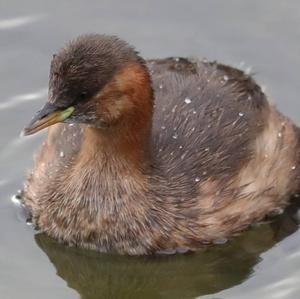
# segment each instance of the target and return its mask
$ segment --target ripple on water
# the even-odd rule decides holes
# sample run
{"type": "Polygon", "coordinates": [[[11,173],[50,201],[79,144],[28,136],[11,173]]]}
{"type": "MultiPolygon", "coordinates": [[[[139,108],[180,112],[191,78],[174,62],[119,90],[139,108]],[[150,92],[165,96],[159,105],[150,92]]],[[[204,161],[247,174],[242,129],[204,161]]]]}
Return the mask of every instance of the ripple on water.
{"type": "Polygon", "coordinates": [[[29,24],[37,21],[41,19],[45,15],[33,15],[31,16],[24,16],[7,19],[0,19],[0,30],[6,30],[11,29],[29,24]]]}
{"type": "Polygon", "coordinates": [[[2,101],[0,104],[0,110],[3,110],[17,106],[22,103],[27,102],[39,100],[43,98],[47,97],[47,90],[48,89],[45,88],[41,89],[31,93],[22,94],[11,97],[6,100],[2,101]]]}

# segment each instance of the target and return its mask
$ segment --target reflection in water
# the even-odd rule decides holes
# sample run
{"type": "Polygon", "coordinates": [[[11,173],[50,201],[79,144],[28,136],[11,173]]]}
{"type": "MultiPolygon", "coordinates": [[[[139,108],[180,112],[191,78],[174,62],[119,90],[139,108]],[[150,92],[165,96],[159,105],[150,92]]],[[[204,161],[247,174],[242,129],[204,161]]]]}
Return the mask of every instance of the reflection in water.
{"type": "Polygon", "coordinates": [[[269,249],[276,243],[297,230],[298,225],[297,212],[299,205],[294,204],[285,211],[285,213],[264,224],[258,225],[226,244],[204,249],[198,252],[184,255],[149,257],[130,257],[102,254],[66,247],[57,243],[43,234],[36,234],[36,242],[47,255],[56,268],[57,274],[67,282],[68,286],[74,289],[80,294],[82,299],[117,298],[177,298],[184,299],[217,292],[240,283],[250,275],[254,266],[260,261],[260,254],[269,249]]]}

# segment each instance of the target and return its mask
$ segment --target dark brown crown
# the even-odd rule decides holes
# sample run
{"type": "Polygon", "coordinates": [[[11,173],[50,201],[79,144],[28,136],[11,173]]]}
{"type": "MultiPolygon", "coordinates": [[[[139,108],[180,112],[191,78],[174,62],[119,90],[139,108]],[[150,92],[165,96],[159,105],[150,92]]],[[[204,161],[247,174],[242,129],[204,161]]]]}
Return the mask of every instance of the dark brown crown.
{"type": "Polygon", "coordinates": [[[100,90],[113,78],[116,73],[129,63],[137,62],[144,65],[144,61],[130,45],[114,36],[109,36],[97,34],[83,35],[70,42],[54,56],[51,65],[49,83],[49,100],[58,106],[65,107],[73,104],[74,102],[83,100],[91,97],[100,90]]]}

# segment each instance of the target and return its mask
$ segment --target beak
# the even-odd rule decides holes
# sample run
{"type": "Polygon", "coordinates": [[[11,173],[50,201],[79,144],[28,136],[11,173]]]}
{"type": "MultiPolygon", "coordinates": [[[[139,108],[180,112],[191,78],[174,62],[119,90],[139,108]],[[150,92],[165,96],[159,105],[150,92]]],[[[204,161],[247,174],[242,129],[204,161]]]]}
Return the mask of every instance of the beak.
{"type": "Polygon", "coordinates": [[[71,106],[63,110],[62,110],[53,104],[47,102],[43,108],[36,113],[36,114],[28,125],[23,129],[22,134],[23,135],[30,135],[35,133],[43,129],[59,122],[62,122],[70,116],[73,112],[75,108],[71,106]]]}

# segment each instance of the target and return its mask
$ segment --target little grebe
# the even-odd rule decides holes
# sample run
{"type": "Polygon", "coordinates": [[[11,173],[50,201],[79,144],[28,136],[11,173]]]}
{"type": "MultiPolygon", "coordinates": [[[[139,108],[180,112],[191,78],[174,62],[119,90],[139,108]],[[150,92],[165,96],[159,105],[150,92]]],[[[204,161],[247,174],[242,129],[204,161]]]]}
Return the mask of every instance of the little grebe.
{"type": "Polygon", "coordinates": [[[23,132],[28,135],[50,126],[47,137],[36,157],[34,169],[24,186],[24,201],[31,213],[36,224],[42,231],[64,243],[98,251],[135,255],[159,252],[182,252],[196,249],[204,244],[215,243],[231,236],[273,211],[286,206],[291,195],[296,192],[300,182],[299,157],[300,131],[290,120],[280,114],[268,101],[261,89],[250,76],[237,69],[217,63],[178,58],[143,60],[134,49],[125,42],[115,37],[94,34],[82,36],[71,42],[54,56],[51,64],[49,84],[49,99],[23,132]]]}

